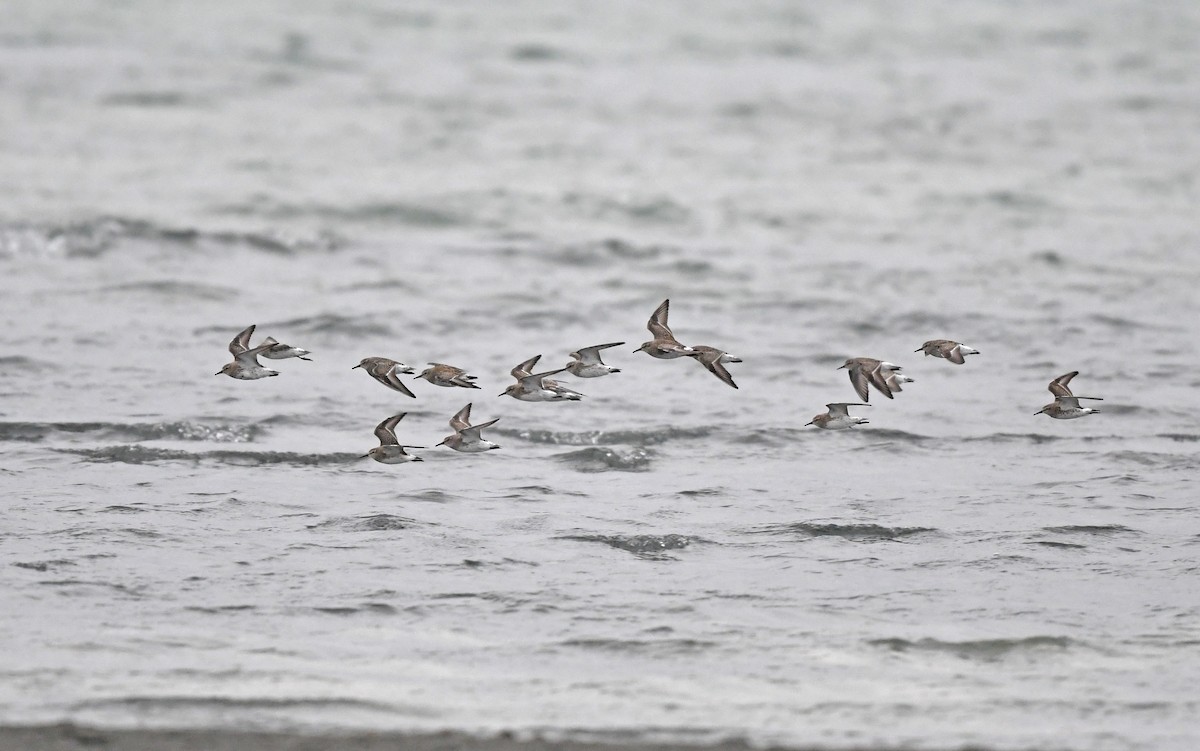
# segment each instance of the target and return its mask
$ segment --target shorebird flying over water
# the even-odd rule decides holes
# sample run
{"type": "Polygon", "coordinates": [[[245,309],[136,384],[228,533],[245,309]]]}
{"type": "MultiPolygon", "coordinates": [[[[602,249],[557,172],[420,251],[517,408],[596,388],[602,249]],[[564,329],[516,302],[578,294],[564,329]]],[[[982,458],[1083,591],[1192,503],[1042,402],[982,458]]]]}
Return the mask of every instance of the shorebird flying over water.
{"type": "Polygon", "coordinates": [[[400,392],[415,399],[415,394],[400,380],[399,374],[411,374],[415,372],[413,368],[400,362],[381,357],[369,357],[361,360],[359,364],[351,369],[362,368],[373,378],[387,387],[400,392]]]}
{"type": "Polygon", "coordinates": [[[416,378],[423,378],[435,385],[446,387],[459,387],[476,389],[480,388],[472,382],[477,378],[468,374],[461,368],[439,363],[428,363],[430,367],[421,372],[416,378]]]}
{"type": "Polygon", "coordinates": [[[625,342],[615,342],[582,348],[569,354],[573,361],[566,364],[567,371],[579,378],[592,378],[620,372],[619,368],[612,367],[602,362],[600,354],[601,350],[625,344],[625,342]]]}
{"type": "Polygon", "coordinates": [[[696,356],[696,351],[691,347],[685,346],[676,340],[668,324],[669,306],[669,299],[665,299],[654,312],[647,323],[647,327],[653,337],[652,341],[645,342],[635,351],[643,351],[653,357],[660,359],[673,359],[686,356],[696,356]]]}
{"type": "Polygon", "coordinates": [[[847,429],[859,424],[869,424],[867,419],[849,416],[848,407],[853,406],[872,406],[868,404],[850,403],[831,403],[826,405],[828,412],[823,414],[816,415],[807,425],[815,425],[820,428],[832,430],[847,429]]]}
{"type": "Polygon", "coordinates": [[[868,383],[872,385],[889,399],[893,398],[893,391],[888,383],[888,379],[896,371],[901,370],[901,366],[870,358],[861,357],[848,359],[837,369],[847,368],[850,380],[856,392],[865,402],[869,401],[868,383]]]}
{"type": "Polygon", "coordinates": [[[1079,399],[1100,400],[1103,398],[1074,396],[1068,385],[1072,378],[1078,375],[1078,371],[1073,371],[1056,378],[1050,382],[1048,389],[1055,397],[1055,401],[1045,406],[1035,414],[1045,414],[1056,419],[1071,419],[1081,417],[1088,414],[1099,413],[1097,409],[1081,407],[1079,399]]]}
{"type": "Polygon", "coordinates": [[[394,431],[397,424],[404,418],[407,413],[400,413],[384,420],[374,429],[374,434],[380,441],[380,446],[371,449],[363,458],[369,457],[380,463],[389,464],[398,464],[410,462],[423,461],[421,457],[407,454],[403,449],[408,448],[425,448],[418,446],[400,445],[394,431]]]}
{"type": "Polygon", "coordinates": [[[263,367],[257,359],[257,355],[270,348],[272,344],[264,344],[254,348],[249,347],[251,337],[256,325],[251,325],[236,336],[230,343],[228,348],[230,353],[234,356],[234,361],[226,364],[215,375],[225,374],[233,378],[241,380],[252,380],[279,375],[278,371],[268,369],[263,367]]]}
{"type": "Polygon", "coordinates": [[[565,387],[556,381],[550,380],[547,376],[568,370],[564,368],[539,374],[537,380],[525,381],[533,376],[532,371],[542,356],[537,355],[515,366],[509,373],[519,381],[507,389],[501,396],[507,394],[522,401],[554,401],[569,400],[576,401],[581,400],[584,395],[565,387]],[[551,392],[556,396],[550,397],[545,397],[544,392],[551,392]]]}
{"type": "Polygon", "coordinates": [[[743,360],[716,348],[703,345],[694,345],[693,350],[697,353],[692,357],[722,381],[736,390],[738,387],[725,367],[724,363],[739,363],[743,360]]]}
{"type": "Polygon", "coordinates": [[[924,352],[926,356],[933,356],[946,359],[956,364],[964,364],[966,355],[979,354],[979,351],[962,343],[944,339],[927,340],[916,352],[924,352]]]}
{"type": "Polygon", "coordinates": [[[449,424],[455,430],[454,434],[445,438],[439,445],[443,445],[460,452],[471,453],[482,452],[501,447],[482,438],[480,433],[483,429],[496,423],[499,418],[477,425],[471,425],[469,421],[472,404],[469,403],[450,419],[449,424]]]}
{"type": "Polygon", "coordinates": [[[261,345],[269,345],[268,349],[264,350],[260,353],[262,357],[270,359],[285,359],[295,357],[302,360],[311,361],[311,359],[305,356],[312,353],[307,350],[280,343],[272,337],[267,337],[261,343],[261,345]]]}

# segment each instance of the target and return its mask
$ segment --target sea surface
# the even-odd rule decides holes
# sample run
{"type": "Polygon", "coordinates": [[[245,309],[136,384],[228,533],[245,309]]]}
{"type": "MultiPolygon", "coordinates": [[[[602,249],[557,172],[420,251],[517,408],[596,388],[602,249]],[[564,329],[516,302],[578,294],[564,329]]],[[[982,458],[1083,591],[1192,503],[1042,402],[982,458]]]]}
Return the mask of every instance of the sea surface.
{"type": "Polygon", "coordinates": [[[408,2],[315,0],[189,3],[10,0],[0,39],[0,723],[352,731],[449,729],[629,741],[730,739],[789,746],[1187,751],[1200,747],[1200,218],[1200,3],[1163,0],[1032,2],[408,2]],[[563,382],[587,395],[578,403],[525,403],[499,397],[515,364],[538,353],[553,368],[580,346],[619,341],[605,357],[621,374],[563,382]],[[858,401],[840,364],[858,355],[898,362],[914,380],[892,401],[872,392],[867,425],[838,433],[804,425],[829,402],[858,401]],[[735,391],[689,360],[659,361],[637,352],[650,312],[668,297],[676,336],[737,354],[735,391]],[[250,382],[216,376],[234,335],[246,326],[313,352],[311,361],[274,361],[282,376],[250,382]],[[480,391],[412,382],[413,400],[350,368],[365,356],[458,364],[479,377],[480,391]],[[1076,369],[1075,393],[1103,398],[1100,414],[1063,422],[1040,415],[1051,378],[1076,369]],[[469,456],[436,446],[466,402],[502,449],[469,456]],[[365,459],[377,422],[404,410],[398,434],[425,462],[388,467],[365,459]],[[980,349],[962,367],[912,351],[942,336],[980,349]]]}

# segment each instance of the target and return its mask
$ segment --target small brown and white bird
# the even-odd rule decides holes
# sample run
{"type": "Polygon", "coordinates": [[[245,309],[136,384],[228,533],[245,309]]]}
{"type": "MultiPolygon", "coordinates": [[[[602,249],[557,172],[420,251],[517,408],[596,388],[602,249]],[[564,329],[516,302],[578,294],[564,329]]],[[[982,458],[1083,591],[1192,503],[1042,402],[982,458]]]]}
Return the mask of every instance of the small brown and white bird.
{"type": "Polygon", "coordinates": [[[399,374],[410,374],[415,372],[413,368],[400,362],[381,357],[368,357],[361,360],[359,364],[351,369],[363,368],[373,379],[388,387],[415,399],[415,394],[401,381],[399,374]]]}
{"type": "Polygon", "coordinates": [[[733,388],[738,389],[738,387],[725,367],[724,363],[741,363],[741,359],[719,349],[704,345],[694,345],[693,350],[697,353],[692,357],[722,381],[733,388]]]}
{"type": "Polygon", "coordinates": [[[233,362],[227,363],[215,375],[224,374],[239,380],[254,380],[279,375],[278,371],[265,368],[259,362],[256,356],[273,346],[269,344],[264,344],[250,349],[250,339],[256,327],[251,325],[238,334],[230,343],[228,347],[229,352],[234,356],[233,362]]]}
{"type": "Polygon", "coordinates": [[[473,383],[477,376],[467,374],[464,369],[449,365],[438,363],[427,363],[431,366],[416,376],[417,379],[424,379],[435,385],[445,387],[456,387],[476,389],[481,388],[473,383]]]}
{"type": "Polygon", "coordinates": [[[267,337],[261,343],[261,345],[270,345],[268,349],[264,350],[260,353],[262,357],[269,359],[285,359],[295,357],[308,362],[312,359],[305,356],[312,353],[308,350],[280,343],[272,337],[267,337]]]}
{"type": "Polygon", "coordinates": [[[508,395],[523,401],[559,401],[566,400],[577,401],[582,399],[584,395],[578,392],[574,391],[547,377],[568,370],[565,368],[540,374],[536,380],[525,381],[531,378],[533,369],[540,359],[542,355],[537,355],[515,366],[509,373],[519,381],[499,396],[508,395]],[[554,397],[546,397],[545,392],[554,393],[554,397]]]}
{"type": "Polygon", "coordinates": [[[958,365],[965,364],[965,355],[979,354],[979,351],[962,343],[944,339],[927,340],[916,352],[924,352],[926,356],[933,356],[945,359],[958,365]]]}
{"type": "Polygon", "coordinates": [[[648,321],[647,327],[653,337],[652,341],[645,342],[635,352],[642,351],[657,359],[673,359],[686,356],[694,356],[698,353],[692,348],[682,344],[676,340],[668,324],[669,306],[669,299],[665,299],[654,312],[648,321]]]}
{"type": "Polygon", "coordinates": [[[888,381],[895,371],[901,370],[901,366],[871,358],[859,357],[847,359],[838,369],[847,368],[851,382],[856,392],[865,402],[869,401],[868,384],[872,385],[889,399],[893,398],[893,391],[888,381]]]}
{"type": "Polygon", "coordinates": [[[471,425],[469,421],[472,404],[470,402],[451,418],[449,423],[455,433],[445,438],[439,445],[444,445],[459,452],[470,453],[482,452],[501,448],[497,444],[483,439],[480,432],[485,428],[495,424],[499,418],[477,425],[471,425]]]}
{"type": "Polygon", "coordinates": [[[1079,372],[1073,371],[1056,378],[1050,382],[1048,389],[1055,397],[1055,401],[1045,406],[1035,414],[1045,414],[1056,419],[1072,419],[1100,412],[1096,409],[1081,407],[1079,399],[1100,400],[1103,398],[1075,396],[1067,385],[1079,372]]]}
{"type": "Polygon", "coordinates": [[[384,420],[374,429],[374,434],[380,441],[380,446],[371,449],[363,458],[371,458],[380,463],[387,464],[398,464],[411,462],[424,461],[421,457],[408,454],[403,450],[407,448],[425,448],[420,446],[400,445],[394,431],[397,424],[405,417],[407,413],[400,413],[384,420]]]}
{"type": "Polygon", "coordinates": [[[582,348],[569,354],[573,361],[566,364],[566,370],[577,377],[584,378],[592,378],[620,372],[619,368],[612,367],[602,362],[600,354],[601,350],[625,344],[625,342],[615,342],[582,348]]]}
{"type": "Polygon", "coordinates": [[[872,406],[868,404],[852,403],[831,403],[826,405],[828,412],[823,414],[816,415],[807,425],[815,425],[820,428],[831,430],[847,429],[860,424],[869,424],[867,419],[849,416],[848,407],[853,406],[872,406]]]}

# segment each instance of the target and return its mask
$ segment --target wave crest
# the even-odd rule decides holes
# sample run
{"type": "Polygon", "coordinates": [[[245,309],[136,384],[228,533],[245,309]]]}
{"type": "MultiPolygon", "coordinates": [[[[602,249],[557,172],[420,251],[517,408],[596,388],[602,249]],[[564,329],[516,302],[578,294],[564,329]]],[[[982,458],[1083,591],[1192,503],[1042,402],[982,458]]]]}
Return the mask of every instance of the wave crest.
{"type": "Polygon", "coordinates": [[[873,524],[850,524],[800,522],[796,523],[773,525],[759,530],[769,534],[798,534],[809,538],[820,537],[839,537],[854,541],[878,541],[883,540],[894,541],[918,535],[937,532],[936,528],[916,527],[889,527],[873,524]]]}
{"type": "Polygon", "coordinates": [[[341,241],[325,232],[308,238],[291,237],[269,233],[203,231],[191,228],[167,228],[148,221],[116,217],[99,217],[91,220],[58,225],[18,225],[0,226],[0,258],[32,257],[37,258],[97,258],[117,248],[141,250],[158,253],[173,247],[243,248],[289,256],[307,252],[328,252],[340,247],[341,241]]]}
{"type": "Polygon", "coordinates": [[[891,638],[868,640],[869,644],[898,652],[909,652],[916,651],[946,653],[965,659],[973,659],[989,661],[1002,659],[1011,655],[1052,650],[1064,650],[1076,644],[1074,640],[1064,637],[1039,635],[1024,638],[957,641],[945,641],[932,638],[913,640],[898,638],[891,638]]]}
{"type": "Polygon", "coordinates": [[[188,461],[193,462],[210,461],[239,466],[282,465],[304,466],[343,465],[348,464],[362,457],[351,453],[309,454],[269,451],[257,452],[224,450],[196,452],[135,445],[112,446],[92,449],[59,449],[65,453],[76,454],[90,461],[136,464],[171,461],[188,461]]]}
{"type": "Polygon", "coordinates": [[[677,534],[655,535],[614,535],[585,534],[560,537],[562,539],[585,542],[597,542],[644,557],[662,557],[667,551],[684,549],[692,544],[696,539],[686,536],[677,534]]]}
{"type": "Polygon", "coordinates": [[[677,439],[703,438],[711,434],[711,428],[684,428],[666,427],[657,429],[639,430],[554,431],[548,430],[498,430],[499,434],[512,436],[534,443],[574,446],[597,446],[615,444],[627,444],[641,446],[656,445],[677,439]]]}
{"type": "Polygon", "coordinates": [[[36,422],[0,422],[0,441],[38,442],[55,433],[87,434],[89,438],[100,440],[135,441],[162,440],[201,441],[223,443],[241,443],[252,442],[264,433],[265,429],[259,424],[208,423],[188,421],[146,423],[70,422],[44,423],[36,422]]]}
{"type": "Polygon", "coordinates": [[[578,472],[592,473],[610,471],[640,472],[649,470],[651,455],[646,449],[636,448],[622,453],[609,448],[594,447],[555,456],[555,458],[578,472]]]}

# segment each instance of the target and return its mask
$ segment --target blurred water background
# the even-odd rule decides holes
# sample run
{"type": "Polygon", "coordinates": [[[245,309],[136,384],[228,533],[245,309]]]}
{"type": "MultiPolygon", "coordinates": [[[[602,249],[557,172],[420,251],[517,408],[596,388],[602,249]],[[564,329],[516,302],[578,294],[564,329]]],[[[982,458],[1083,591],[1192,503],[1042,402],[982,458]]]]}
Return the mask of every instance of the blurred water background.
{"type": "Polygon", "coordinates": [[[0,724],[76,721],[104,726],[541,732],[552,736],[856,746],[1191,750],[1199,743],[1200,620],[1196,321],[1200,315],[1200,5],[1188,2],[425,2],[315,0],[184,3],[10,1],[0,30],[0,615],[0,724]],[[580,346],[612,341],[617,376],[568,383],[588,396],[581,403],[529,404],[498,397],[514,364],[537,353],[553,368],[580,346]],[[830,401],[857,401],[840,363],[852,355],[890,359],[916,379],[893,402],[873,393],[868,426],[838,433],[802,427],[830,401]],[[735,392],[693,363],[636,355],[650,311],[668,296],[678,338],[734,352],[735,392]],[[253,322],[264,335],[313,350],[313,362],[276,361],[281,377],[245,383],[215,376],[232,335],[253,322]],[[364,356],[457,363],[480,377],[479,392],[413,383],[413,400],[350,370],[364,356]],[[428,447],[422,464],[383,466],[363,459],[379,420],[407,409],[400,440],[428,447]],[[1101,414],[1067,422],[1038,417],[1050,379],[1076,369],[1075,393],[1103,397],[1101,414]],[[503,450],[470,456],[434,447],[467,401],[503,450]],[[942,336],[982,350],[962,367],[912,351],[942,336]]]}

